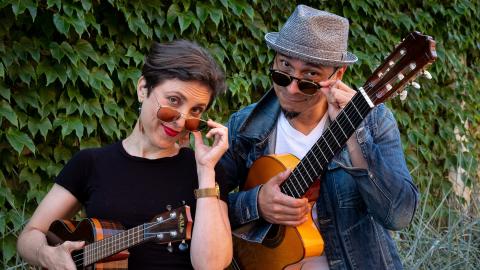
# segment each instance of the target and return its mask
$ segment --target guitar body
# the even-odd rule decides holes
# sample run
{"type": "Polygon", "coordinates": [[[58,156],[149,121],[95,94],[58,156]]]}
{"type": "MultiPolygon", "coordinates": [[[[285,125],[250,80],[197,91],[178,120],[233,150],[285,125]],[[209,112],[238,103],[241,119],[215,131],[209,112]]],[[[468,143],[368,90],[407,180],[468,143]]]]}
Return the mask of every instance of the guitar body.
{"type": "MultiPolygon", "coordinates": [[[[280,269],[300,269],[303,260],[313,256],[318,256],[323,253],[324,243],[310,213],[306,222],[301,225],[296,227],[286,226],[274,226],[261,244],[249,242],[236,237],[233,238],[235,261],[241,269],[251,270],[254,269],[269,269],[273,270],[280,269]]],[[[288,168],[291,169],[295,168],[299,161],[295,156],[288,154],[283,155],[270,155],[262,157],[255,161],[250,170],[244,187],[245,191],[258,185],[266,183],[269,179],[288,168]]],[[[306,193],[304,197],[308,198],[312,206],[318,196],[319,184],[318,180],[306,193]]]]}
{"type": "MultiPolygon", "coordinates": [[[[123,226],[115,222],[105,221],[93,218],[85,219],[79,222],[67,220],[57,220],[52,223],[46,236],[47,236],[48,245],[53,246],[59,245],[66,241],[85,241],[86,244],[93,243],[116,234],[124,230],[123,226]]],[[[128,269],[128,251],[123,251],[112,256],[106,258],[92,265],[79,269],[128,269]]],[[[77,254],[74,250],[71,257],[73,257],[77,254]]]]}

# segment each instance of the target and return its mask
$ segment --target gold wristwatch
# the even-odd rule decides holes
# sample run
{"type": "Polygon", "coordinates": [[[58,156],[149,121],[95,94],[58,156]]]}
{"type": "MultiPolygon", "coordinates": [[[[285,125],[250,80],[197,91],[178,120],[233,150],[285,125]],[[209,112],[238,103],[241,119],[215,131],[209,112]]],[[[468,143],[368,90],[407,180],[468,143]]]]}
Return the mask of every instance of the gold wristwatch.
{"type": "Polygon", "coordinates": [[[218,183],[215,183],[215,187],[211,188],[194,189],[195,200],[196,199],[204,197],[215,197],[218,199],[220,196],[220,189],[218,183]]]}

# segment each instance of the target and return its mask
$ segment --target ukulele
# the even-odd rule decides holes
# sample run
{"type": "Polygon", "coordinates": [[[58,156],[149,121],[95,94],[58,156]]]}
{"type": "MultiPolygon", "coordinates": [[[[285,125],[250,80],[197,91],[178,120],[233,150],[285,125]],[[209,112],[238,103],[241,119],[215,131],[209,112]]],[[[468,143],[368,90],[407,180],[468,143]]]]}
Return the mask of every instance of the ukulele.
{"type": "MultiPolygon", "coordinates": [[[[270,155],[261,157],[252,164],[242,190],[248,190],[258,185],[265,183],[271,178],[288,168],[292,170],[291,175],[279,186],[283,193],[295,198],[307,197],[312,207],[317,198],[320,185],[320,179],[334,156],[339,153],[350,137],[372,109],[390,97],[398,95],[404,100],[406,92],[399,93],[408,84],[419,86],[414,80],[420,73],[431,79],[431,75],[424,69],[436,60],[435,41],[430,37],[417,32],[412,32],[406,37],[374,72],[324,132],[314,145],[301,160],[290,154],[278,155],[270,155]]],[[[288,226],[273,226],[262,243],[253,243],[234,236],[234,259],[231,266],[235,269],[299,269],[304,262],[315,256],[319,256],[323,253],[324,242],[319,231],[312,218],[312,213],[308,213],[308,221],[296,227],[288,226]]]]}
{"type": "Polygon", "coordinates": [[[191,239],[192,221],[190,211],[190,207],[185,205],[173,210],[165,212],[155,217],[151,222],[140,225],[126,231],[119,223],[91,218],[84,219],[78,222],[67,220],[56,220],[50,226],[46,235],[47,241],[50,246],[56,246],[61,244],[66,241],[86,241],[84,248],[72,252],[72,257],[77,269],[128,269],[128,260],[129,253],[125,250],[148,241],[154,241],[160,244],[168,243],[167,250],[172,251],[171,242],[182,241],[179,247],[180,249],[189,247],[183,241],[191,239]]]}

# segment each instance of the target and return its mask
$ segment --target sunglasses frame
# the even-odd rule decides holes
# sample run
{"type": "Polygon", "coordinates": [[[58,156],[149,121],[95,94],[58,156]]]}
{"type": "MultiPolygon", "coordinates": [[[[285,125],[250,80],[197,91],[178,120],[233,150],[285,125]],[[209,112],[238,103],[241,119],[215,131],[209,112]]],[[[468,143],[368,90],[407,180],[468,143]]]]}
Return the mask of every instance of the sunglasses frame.
{"type": "MultiPolygon", "coordinates": [[[[313,96],[317,94],[319,89],[322,88],[320,84],[316,82],[311,80],[298,78],[289,74],[288,73],[281,70],[275,69],[274,70],[273,65],[269,68],[270,74],[270,76],[273,82],[278,85],[283,87],[287,87],[288,86],[295,80],[297,81],[297,86],[301,93],[307,96],[313,96]],[[289,83],[285,85],[282,85],[278,83],[274,80],[274,73],[283,75],[287,78],[289,79],[289,83]],[[311,84],[315,90],[315,93],[310,94],[305,92],[305,89],[302,89],[301,84],[302,86],[302,82],[311,84]]],[[[332,73],[327,79],[328,80],[335,74],[339,67],[335,67],[334,71],[332,73]]]]}

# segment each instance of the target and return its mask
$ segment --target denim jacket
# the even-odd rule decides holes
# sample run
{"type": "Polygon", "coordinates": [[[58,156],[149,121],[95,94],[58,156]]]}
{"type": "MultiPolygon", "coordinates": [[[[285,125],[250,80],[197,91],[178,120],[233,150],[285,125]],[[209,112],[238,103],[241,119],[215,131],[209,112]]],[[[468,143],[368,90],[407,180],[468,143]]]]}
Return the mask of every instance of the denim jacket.
{"type": "MultiPolygon", "coordinates": [[[[417,204],[418,192],[413,182],[406,165],[397,124],[390,110],[382,104],[374,108],[357,129],[355,134],[368,165],[368,170],[353,167],[346,147],[333,158],[321,180],[320,194],[316,204],[319,229],[325,243],[325,252],[331,270],[342,269],[402,269],[402,265],[393,241],[388,230],[399,230],[409,225],[414,215],[417,204]]],[[[274,91],[270,90],[259,102],[251,105],[233,114],[228,122],[229,134],[229,151],[222,157],[221,162],[231,183],[231,188],[243,186],[252,163],[261,156],[272,153],[271,141],[275,139],[274,132],[280,111],[279,103],[274,91]]],[[[260,185],[250,190],[229,193],[229,214],[234,233],[237,237],[254,242],[262,242],[271,225],[260,217],[257,205],[257,199],[260,185]]]]}

